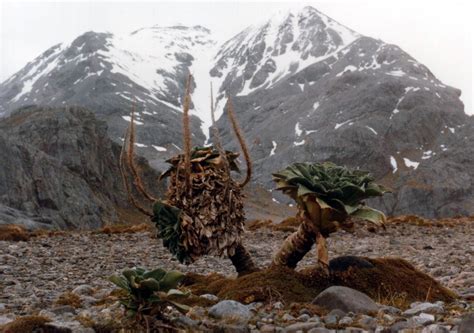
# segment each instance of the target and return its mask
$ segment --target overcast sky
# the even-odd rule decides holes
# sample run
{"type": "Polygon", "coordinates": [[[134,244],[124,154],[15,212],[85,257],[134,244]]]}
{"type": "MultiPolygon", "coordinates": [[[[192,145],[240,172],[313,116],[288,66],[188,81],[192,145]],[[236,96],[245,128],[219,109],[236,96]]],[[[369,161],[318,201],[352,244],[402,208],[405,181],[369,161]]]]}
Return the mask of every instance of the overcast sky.
{"type": "MultiPolygon", "coordinates": [[[[142,27],[157,25],[167,26],[179,23],[186,25],[202,25],[210,28],[217,40],[225,40],[236,34],[248,25],[260,22],[274,12],[295,6],[295,2],[245,2],[241,1],[203,2],[156,2],[70,1],[56,1],[52,2],[36,1],[0,0],[0,82],[4,81],[31,60],[53,45],[64,41],[68,42],[86,31],[109,31],[115,33],[127,33],[142,27]]],[[[465,104],[467,113],[474,114],[472,98],[473,94],[473,72],[472,45],[473,37],[472,0],[425,1],[419,0],[324,0],[297,3],[311,5],[341,23],[358,32],[399,46],[422,63],[428,66],[435,75],[445,83],[463,90],[461,98],[465,104]]]]}

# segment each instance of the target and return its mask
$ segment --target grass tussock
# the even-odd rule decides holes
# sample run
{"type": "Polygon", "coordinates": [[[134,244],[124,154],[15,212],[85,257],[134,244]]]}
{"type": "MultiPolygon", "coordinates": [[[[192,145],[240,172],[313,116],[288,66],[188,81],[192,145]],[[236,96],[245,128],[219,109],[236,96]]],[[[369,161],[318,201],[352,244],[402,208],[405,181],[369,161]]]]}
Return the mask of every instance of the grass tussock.
{"type": "Polygon", "coordinates": [[[21,316],[23,317],[18,317],[13,321],[7,324],[2,327],[0,325],[0,331],[4,333],[25,333],[38,332],[42,332],[46,331],[45,327],[48,322],[52,321],[48,318],[43,316],[21,316]]]}
{"type": "Polygon", "coordinates": [[[255,231],[260,229],[265,228],[276,231],[289,232],[295,232],[298,228],[300,222],[297,218],[293,217],[289,217],[276,224],[274,224],[272,220],[268,219],[269,220],[253,220],[246,223],[246,229],[250,231],[255,231]]]}
{"type": "Polygon", "coordinates": [[[281,301],[287,307],[294,303],[310,303],[323,290],[330,286],[337,285],[343,285],[361,291],[380,303],[394,306],[404,309],[412,302],[419,301],[440,301],[451,302],[457,297],[454,293],[426,274],[419,271],[405,260],[397,258],[359,258],[358,262],[368,261],[370,266],[352,265],[350,260],[343,261],[346,266],[337,270],[332,270],[329,277],[319,269],[312,267],[305,268],[299,271],[283,268],[270,268],[234,279],[217,274],[210,274],[206,276],[192,273],[188,274],[184,284],[195,294],[213,293],[222,299],[232,299],[244,303],[259,302],[270,303],[281,301]]]}
{"type": "Polygon", "coordinates": [[[388,218],[387,224],[402,225],[413,225],[425,227],[454,227],[465,224],[474,223],[474,216],[466,217],[460,217],[437,219],[429,219],[414,215],[403,215],[399,216],[388,218]]]}
{"type": "Polygon", "coordinates": [[[60,235],[64,235],[65,233],[64,231],[52,230],[44,230],[40,229],[40,230],[29,231],[22,226],[16,225],[0,225],[0,241],[28,241],[35,237],[51,237],[60,235]]]}
{"type": "Polygon", "coordinates": [[[70,292],[66,292],[62,294],[61,294],[55,302],[56,304],[61,305],[68,305],[73,307],[74,308],[78,308],[82,307],[82,303],[80,298],[77,294],[70,292]]]}
{"type": "Polygon", "coordinates": [[[152,232],[154,228],[149,224],[143,223],[142,224],[134,225],[125,225],[121,224],[115,225],[107,225],[103,227],[94,233],[103,234],[116,234],[135,233],[148,232],[152,232]]]}
{"type": "Polygon", "coordinates": [[[29,232],[23,227],[16,225],[0,225],[0,240],[3,241],[28,241],[31,237],[32,236],[30,232],[29,232]]]}

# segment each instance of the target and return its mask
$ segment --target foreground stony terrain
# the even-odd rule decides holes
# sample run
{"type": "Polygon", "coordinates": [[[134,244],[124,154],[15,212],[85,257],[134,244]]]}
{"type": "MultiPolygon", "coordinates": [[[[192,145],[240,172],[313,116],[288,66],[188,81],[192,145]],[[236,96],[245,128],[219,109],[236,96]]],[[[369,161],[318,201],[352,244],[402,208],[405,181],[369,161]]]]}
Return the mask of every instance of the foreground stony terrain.
{"type": "MultiPolygon", "coordinates": [[[[87,232],[68,232],[50,236],[35,237],[26,242],[0,241],[0,326],[20,315],[41,314],[74,331],[93,331],[84,327],[88,321],[108,321],[122,313],[118,303],[102,302],[114,288],[105,278],[128,267],[139,266],[150,268],[161,267],[185,272],[234,274],[230,261],[224,258],[205,257],[190,266],[181,265],[166,251],[152,233],[146,232],[110,234],[87,232]],[[81,299],[75,306],[58,304],[57,300],[60,295],[73,290],[81,299]]],[[[330,257],[350,254],[373,257],[398,256],[408,260],[423,272],[428,273],[461,296],[455,304],[411,304],[414,310],[405,312],[406,308],[383,307],[376,316],[359,315],[334,311],[322,316],[315,315],[310,309],[299,309],[297,314],[276,300],[270,305],[253,304],[244,308],[251,310],[245,324],[238,320],[229,323],[209,318],[205,309],[196,306],[187,317],[174,315],[184,328],[194,331],[204,328],[240,332],[251,330],[289,332],[303,331],[326,332],[322,327],[360,327],[352,331],[406,332],[456,332],[463,315],[474,311],[474,219],[467,218],[443,223],[428,223],[397,221],[390,223],[385,231],[370,232],[364,229],[352,234],[338,232],[329,239],[330,257]],[[407,326],[417,330],[408,331],[407,326]]],[[[244,240],[259,266],[269,265],[273,253],[289,233],[263,227],[248,232],[244,240]]],[[[315,262],[315,254],[311,251],[300,265],[308,265],[315,262]]]]}

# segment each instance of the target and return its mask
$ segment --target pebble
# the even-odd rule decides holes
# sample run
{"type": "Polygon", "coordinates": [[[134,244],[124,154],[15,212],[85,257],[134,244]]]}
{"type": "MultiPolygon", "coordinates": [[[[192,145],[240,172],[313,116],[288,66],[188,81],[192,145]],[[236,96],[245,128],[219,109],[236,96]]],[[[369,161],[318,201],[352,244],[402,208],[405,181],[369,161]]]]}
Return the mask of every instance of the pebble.
{"type": "Polygon", "coordinates": [[[219,299],[216,295],[210,294],[202,294],[204,295],[200,295],[200,297],[211,301],[218,301],[219,299]]]}
{"type": "Polygon", "coordinates": [[[426,302],[422,303],[412,303],[411,308],[403,312],[403,315],[407,316],[416,315],[417,315],[423,312],[425,313],[436,314],[442,313],[444,310],[443,306],[440,304],[436,304],[426,302]]]}

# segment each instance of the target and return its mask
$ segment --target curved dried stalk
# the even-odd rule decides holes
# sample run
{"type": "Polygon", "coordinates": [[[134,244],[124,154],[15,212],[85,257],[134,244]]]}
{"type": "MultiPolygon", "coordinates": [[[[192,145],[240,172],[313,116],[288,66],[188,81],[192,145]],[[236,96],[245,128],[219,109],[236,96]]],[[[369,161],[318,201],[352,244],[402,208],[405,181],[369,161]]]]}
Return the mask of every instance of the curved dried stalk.
{"type": "Polygon", "coordinates": [[[226,153],[222,146],[220,135],[218,128],[216,124],[215,115],[214,101],[213,94],[212,81],[210,86],[211,98],[211,109],[212,131],[214,144],[222,159],[225,173],[226,176],[228,181],[227,180],[227,184],[230,179],[230,169],[229,164],[226,153]]]}
{"type": "Polygon", "coordinates": [[[134,179],[134,183],[139,191],[145,198],[151,202],[155,202],[157,199],[155,198],[146,191],[138,172],[134,159],[134,154],[135,132],[134,116],[135,112],[135,105],[133,104],[131,115],[131,121],[128,133],[129,133],[129,138],[128,149],[127,153],[128,165],[132,173],[134,179]]]}
{"type": "Polygon", "coordinates": [[[126,134],[124,140],[120,154],[119,165],[123,183],[126,190],[129,202],[132,203],[135,208],[145,215],[150,217],[154,215],[149,212],[141,206],[138,202],[134,197],[132,193],[126,171],[128,163],[126,156],[126,151],[127,151],[126,147],[129,141],[130,132],[130,128],[127,128],[126,134]]]}
{"type": "Polygon", "coordinates": [[[190,187],[190,171],[191,165],[190,161],[191,149],[191,144],[190,121],[189,117],[190,99],[191,101],[190,94],[190,86],[192,78],[192,74],[189,74],[186,85],[186,89],[184,98],[183,109],[183,149],[184,161],[185,189],[187,194],[190,187]]]}
{"type": "Polygon", "coordinates": [[[227,113],[230,121],[232,125],[233,130],[238,140],[242,150],[245,160],[247,168],[246,177],[239,185],[241,187],[247,185],[251,178],[252,172],[252,165],[249,152],[247,146],[243,137],[234,112],[230,95],[227,104],[227,113]]]}

